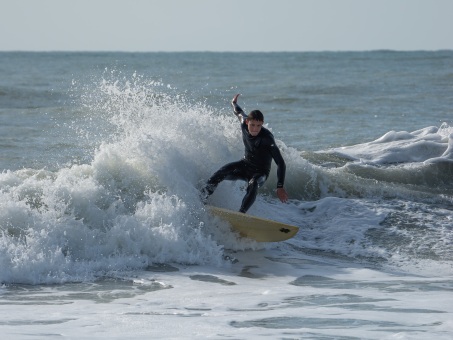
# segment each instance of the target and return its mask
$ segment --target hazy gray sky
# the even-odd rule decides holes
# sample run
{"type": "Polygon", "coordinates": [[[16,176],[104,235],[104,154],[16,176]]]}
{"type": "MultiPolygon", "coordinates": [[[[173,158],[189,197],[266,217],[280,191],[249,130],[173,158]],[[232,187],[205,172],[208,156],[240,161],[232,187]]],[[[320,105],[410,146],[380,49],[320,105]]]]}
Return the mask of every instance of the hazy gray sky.
{"type": "Polygon", "coordinates": [[[426,50],[453,49],[453,0],[128,0],[0,0],[0,50],[65,51],[273,51],[373,50],[378,49],[407,50],[426,50]]]}

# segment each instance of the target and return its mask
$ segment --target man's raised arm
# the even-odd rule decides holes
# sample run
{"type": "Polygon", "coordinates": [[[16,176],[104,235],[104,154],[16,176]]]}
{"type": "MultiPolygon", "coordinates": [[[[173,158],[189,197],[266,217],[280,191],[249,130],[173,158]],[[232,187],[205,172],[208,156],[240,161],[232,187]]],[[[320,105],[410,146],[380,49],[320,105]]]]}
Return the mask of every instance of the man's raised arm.
{"type": "Polygon", "coordinates": [[[236,94],[233,98],[231,103],[233,107],[234,111],[234,114],[237,116],[241,123],[243,123],[247,117],[243,110],[242,109],[237,103],[237,100],[240,94],[236,94]]]}

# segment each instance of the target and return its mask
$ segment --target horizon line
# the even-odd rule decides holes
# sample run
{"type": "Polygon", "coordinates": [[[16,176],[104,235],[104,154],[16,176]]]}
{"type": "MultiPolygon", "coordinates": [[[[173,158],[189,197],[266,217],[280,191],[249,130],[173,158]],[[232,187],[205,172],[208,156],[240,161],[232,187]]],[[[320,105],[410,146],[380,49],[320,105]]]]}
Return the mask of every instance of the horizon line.
{"type": "Polygon", "coordinates": [[[453,49],[443,48],[445,49],[405,49],[401,50],[395,49],[375,49],[353,50],[278,50],[261,51],[253,50],[222,51],[210,50],[158,50],[154,51],[136,50],[75,50],[60,50],[56,49],[42,50],[13,49],[9,50],[0,50],[0,53],[326,53],[330,52],[335,53],[347,53],[356,52],[360,53],[373,52],[434,52],[453,51],[453,49]]]}

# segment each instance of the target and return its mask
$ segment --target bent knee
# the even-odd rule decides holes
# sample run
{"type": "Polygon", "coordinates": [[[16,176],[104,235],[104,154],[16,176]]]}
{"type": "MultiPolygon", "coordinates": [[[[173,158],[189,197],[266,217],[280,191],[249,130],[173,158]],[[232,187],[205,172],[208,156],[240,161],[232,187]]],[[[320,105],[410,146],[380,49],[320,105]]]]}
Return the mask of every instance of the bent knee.
{"type": "Polygon", "coordinates": [[[258,188],[262,186],[265,182],[267,178],[265,175],[263,175],[259,177],[253,177],[253,178],[249,180],[248,184],[250,185],[248,186],[253,186],[258,188]]]}

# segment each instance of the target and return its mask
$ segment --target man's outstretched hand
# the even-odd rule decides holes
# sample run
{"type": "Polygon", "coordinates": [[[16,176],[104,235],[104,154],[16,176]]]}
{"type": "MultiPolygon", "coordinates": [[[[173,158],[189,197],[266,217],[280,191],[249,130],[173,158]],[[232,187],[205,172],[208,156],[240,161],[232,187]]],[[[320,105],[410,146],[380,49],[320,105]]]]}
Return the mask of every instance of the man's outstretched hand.
{"type": "Polygon", "coordinates": [[[276,193],[278,197],[282,203],[286,203],[288,200],[288,195],[285,189],[283,188],[277,188],[277,189],[276,193]]]}

